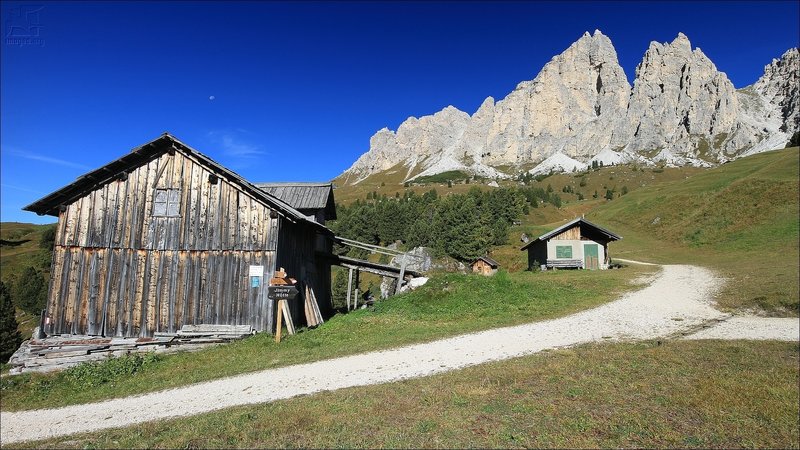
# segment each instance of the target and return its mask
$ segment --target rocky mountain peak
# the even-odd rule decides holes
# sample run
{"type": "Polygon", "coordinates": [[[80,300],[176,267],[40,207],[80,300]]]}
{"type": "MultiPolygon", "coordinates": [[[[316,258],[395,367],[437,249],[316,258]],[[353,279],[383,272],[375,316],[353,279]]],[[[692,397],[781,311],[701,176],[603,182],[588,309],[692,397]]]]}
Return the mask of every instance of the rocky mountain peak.
{"type": "Polygon", "coordinates": [[[753,90],[764,98],[773,108],[767,113],[771,117],[777,117],[781,120],[780,130],[790,134],[800,129],[800,53],[796,47],[785,52],[780,59],[774,59],[764,69],[764,74],[753,86],[753,90]]]}
{"type": "MultiPolygon", "coordinates": [[[[680,33],[670,44],[651,43],[636,71],[636,77],[628,111],[629,129],[633,131],[628,147],[628,151],[657,153],[657,158],[669,162],[678,164],[707,157],[709,142],[724,140],[737,124],[738,105],[733,85],[724,73],[720,72],[705,54],[698,49],[692,50],[691,43],[684,33],[680,33]]],[[[709,162],[719,162],[714,157],[709,162]]]]}
{"type": "Polygon", "coordinates": [[[407,119],[395,133],[383,128],[371,138],[369,151],[360,157],[345,173],[345,182],[355,183],[369,175],[402,164],[406,167],[406,179],[453,170],[460,170],[488,177],[507,177],[514,174],[500,172],[497,167],[529,168],[538,164],[545,164],[548,170],[589,163],[592,159],[615,163],[626,162],[713,165],[741,155],[773,148],[786,140],[787,133],[798,128],[800,101],[798,97],[798,51],[794,48],[767,66],[763,77],[754,85],[737,92],[730,81],[699,48],[693,48],[688,37],[681,32],[669,43],[651,42],[636,70],[636,77],[632,87],[619,63],[616,51],[610,39],[597,29],[591,35],[588,31],[560,54],[553,57],[533,80],[522,82],[503,99],[486,98],[472,116],[450,105],[433,115],[407,119]]]}

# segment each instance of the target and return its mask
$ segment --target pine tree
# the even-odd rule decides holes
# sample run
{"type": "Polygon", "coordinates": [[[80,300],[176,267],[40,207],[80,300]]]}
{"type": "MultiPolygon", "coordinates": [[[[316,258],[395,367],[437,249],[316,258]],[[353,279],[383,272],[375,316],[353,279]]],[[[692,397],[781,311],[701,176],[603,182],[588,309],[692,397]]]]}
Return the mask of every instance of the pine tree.
{"type": "Polygon", "coordinates": [[[0,281],[0,362],[6,363],[22,342],[22,338],[18,330],[18,324],[15,317],[15,309],[11,299],[11,295],[5,285],[0,281]]]}

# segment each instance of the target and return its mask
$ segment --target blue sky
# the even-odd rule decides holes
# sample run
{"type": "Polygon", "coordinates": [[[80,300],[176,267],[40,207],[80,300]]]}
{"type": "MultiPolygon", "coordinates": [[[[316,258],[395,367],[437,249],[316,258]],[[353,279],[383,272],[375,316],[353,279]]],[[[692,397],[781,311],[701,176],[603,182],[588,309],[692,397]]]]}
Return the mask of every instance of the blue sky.
{"type": "Polygon", "coordinates": [[[500,100],[521,81],[533,79],[545,63],[588,31],[599,29],[611,39],[631,83],[635,68],[651,41],[667,42],[683,31],[739,88],[755,82],[765,65],[791,47],[798,46],[800,2],[625,2],[616,2],[396,3],[384,2],[245,2],[241,3],[189,2],[3,2],[0,92],[0,220],[45,223],[56,220],[21,211],[22,207],[167,131],[252,181],[316,181],[333,179],[368,149],[370,135],[384,127],[395,129],[406,117],[428,115],[450,104],[472,114],[488,95],[500,100]]]}

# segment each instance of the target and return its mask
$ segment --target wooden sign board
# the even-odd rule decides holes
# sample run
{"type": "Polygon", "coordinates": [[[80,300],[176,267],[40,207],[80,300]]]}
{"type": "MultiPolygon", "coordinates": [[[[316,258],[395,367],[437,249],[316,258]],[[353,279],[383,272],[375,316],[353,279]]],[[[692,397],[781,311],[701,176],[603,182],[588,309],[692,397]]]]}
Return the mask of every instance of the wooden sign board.
{"type": "Polygon", "coordinates": [[[298,289],[294,286],[268,286],[268,298],[274,300],[293,300],[298,294],[298,289]]]}

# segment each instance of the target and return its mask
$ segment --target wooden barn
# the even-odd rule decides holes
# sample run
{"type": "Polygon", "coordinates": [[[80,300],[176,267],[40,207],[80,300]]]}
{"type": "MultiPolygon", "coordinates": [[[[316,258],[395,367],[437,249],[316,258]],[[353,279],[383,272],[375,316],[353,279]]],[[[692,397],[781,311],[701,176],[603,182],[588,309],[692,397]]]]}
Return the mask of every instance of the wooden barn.
{"type": "MultiPolygon", "coordinates": [[[[184,325],[209,324],[250,325],[257,331],[274,331],[274,303],[267,298],[266,283],[280,266],[291,276],[313,288],[322,312],[330,311],[330,263],[316,256],[333,238],[332,232],[318,221],[224,167],[167,133],[98,169],[83,175],[71,184],[23,208],[29,211],[58,217],[47,307],[45,333],[130,337],[149,337],[159,332],[174,333],[184,325]]],[[[291,313],[299,325],[304,320],[299,306],[291,313]]]]}
{"type": "Polygon", "coordinates": [[[607,269],[610,261],[608,247],[609,243],[623,238],[582,218],[578,218],[566,224],[527,243],[521,250],[528,251],[528,267],[557,268],[607,269]]]}
{"type": "Polygon", "coordinates": [[[472,272],[481,274],[486,276],[490,276],[495,274],[499,268],[499,264],[494,260],[488,257],[484,256],[485,257],[480,257],[475,260],[470,264],[472,272]]]}

